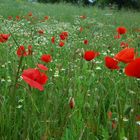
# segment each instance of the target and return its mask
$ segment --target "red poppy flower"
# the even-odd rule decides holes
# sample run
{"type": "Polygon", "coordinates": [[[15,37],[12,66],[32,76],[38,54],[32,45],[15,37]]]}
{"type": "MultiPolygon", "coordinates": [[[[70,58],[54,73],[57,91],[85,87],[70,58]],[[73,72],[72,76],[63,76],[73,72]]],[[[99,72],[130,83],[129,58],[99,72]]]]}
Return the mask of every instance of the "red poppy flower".
{"type": "Polygon", "coordinates": [[[39,89],[41,91],[43,91],[44,90],[43,85],[47,82],[48,78],[44,73],[41,73],[38,69],[34,69],[30,68],[28,69],[23,71],[22,76],[23,80],[27,83],[32,87],[39,89]]]}
{"type": "Polygon", "coordinates": [[[68,38],[68,32],[63,32],[59,35],[61,40],[64,40],[68,38]]]}
{"type": "Polygon", "coordinates": [[[45,16],[44,19],[47,20],[50,18],[47,16],[45,16]]]}
{"type": "Polygon", "coordinates": [[[120,44],[121,48],[127,48],[128,47],[128,43],[122,42],[120,44]]]}
{"type": "Polygon", "coordinates": [[[79,17],[82,19],[86,19],[86,16],[83,15],[79,17]]]}
{"type": "Polygon", "coordinates": [[[136,59],[128,64],[125,68],[125,74],[128,76],[139,78],[140,78],[140,58],[136,58],[136,59]]]}
{"type": "Polygon", "coordinates": [[[52,44],[56,43],[55,42],[55,38],[54,35],[51,39],[52,44]]]}
{"type": "Polygon", "coordinates": [[[117,69],[119,69],[118,63],[119,62],[115,60],[109,56],[106,56],[105,59],[105,66],[110,69],[112,70],[117,69]]]}
{"type": "Polygon", "coordinates": [[[119,34],[125,34],[127,31],[128,30],[124,27],[119,27],[116,29],[119,34]]]}
{"type": "Polygon", "coordinates": [[[38,68],[42,70],[47,71],[49,69],[47,67],[42,64],[37,64],[38,68]]]}
{"type": "Polygon", "coordinates": [[[20,16],[16,16],[16,20],[20,20],[20,16]]]}
{"type": "Polygon", "coordinates": [[[99,53],[94,51],[87,51],[83,54],[85,55],[83,56],[85,60],[90,61],[99,55],[99,53]]]}
{"type": "Polygon", "coordinates": [[[44,34],[44,30],[39,30],[38,32],[40,35],[44,34]]]}
{"type": "Polygon", "coordinates": [[[10,35],[11,34],[0,34],[0,42],[3,43],[7,41],[10,35]]]}
{"type": "Polygon", "coordinates": [[[8,16],[8,19],[11,20],[12,18],[12,16],[8,16]]]}
{"type": "Polygon", "coordinates": [[[18,57],[25,56],[27,56],[27,53],[24,46],[21,46],[17,49],[17,53],[18,57]]]}
{"type": "Polygon", "coordinates": [[[84,40],[84,44],[87,45],[88,44],[88,40],[84,40]]]}
{"type": "Polygon", "coordinates": [[[65,45],[64,42],[60,41],[59,44],[60,47],[63,47],[65,45]]]}
{"type": "Polygon", "coordinates": [[[119,61],[123,62],[124,63],[128,63],[134,60],[135,56],[134,48],[126,48],[122,50],[117,54],[116,54],[114,58],[118,60],[119,61]]]}
{"type": "Polygon", "coordinates": [[[48,63],[52,61],[52,58],[50,54],[43,54],[40,59],[44,62],[48,63]]]}

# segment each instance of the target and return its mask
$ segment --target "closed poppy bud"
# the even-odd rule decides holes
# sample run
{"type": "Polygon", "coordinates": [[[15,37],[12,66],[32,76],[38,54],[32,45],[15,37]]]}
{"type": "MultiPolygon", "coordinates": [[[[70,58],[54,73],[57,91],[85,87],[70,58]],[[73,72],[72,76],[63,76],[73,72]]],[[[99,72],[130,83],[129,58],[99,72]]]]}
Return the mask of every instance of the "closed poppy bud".
{"type": "Polygon", "coordinates": [[[118,33],[121,34],[125,34],[127,31],[125,27],[118,27],[117,30],[118,33]]]}
{"type": "Polygon", "coordinates": [[[70,108],[73,109],[75,105],[75,102],[73,97],[70,97],[69,104],[70,108]]]}
{"type": "Polygon", "coordinates": [[[28,55],[32,55],[32,46],[30,44],[28,47],[28,55]]]}
{"type": "Polygon", "coordinates": [[[87,45],[88,44],[88,40],[84,40],[84,44],[87,45]]]}
{"type": "Polygon", "coordinates": [[[136,121],[140,121],[140,115],[136,115],[136,121]]]}
{"type": "Polygon", "coordinates": [[[43,54],[40,59],[45,62],[48,63],[52,61],[52,58],[50,54],[43,54]]]}
{"type": "Polygon", "coordinates": [[[115,129],[117,125],[115,120],[113,120],[112,123],[112,129],[115,129]]]}
{"type": "Polygon", "coordinates": [[[106,114],[108,115],[108,119],[111,119],[112,117],[112,112],[110,111],[106,114]]]}
{"type": "Polygon", "coordinates": [[[50,18],[47,16],[45,16],[44,19],[47,20],[50,18]]]}
{"type": "Polygon", "coordinates": [[[54,35],[51,39],[52,44],[56,43],[55,42],[55,38],[54,35]]]}
{"type": "Polygon", "coordinates": [[[81,26],[79,30],[80,30],[81,33],[83,30],[83,28],[81,26]]]}
{"type": "Polygon", "coordinates": [[[44,30],[39,30],[38,32],[40,35],[44,34],[44,30]]]}

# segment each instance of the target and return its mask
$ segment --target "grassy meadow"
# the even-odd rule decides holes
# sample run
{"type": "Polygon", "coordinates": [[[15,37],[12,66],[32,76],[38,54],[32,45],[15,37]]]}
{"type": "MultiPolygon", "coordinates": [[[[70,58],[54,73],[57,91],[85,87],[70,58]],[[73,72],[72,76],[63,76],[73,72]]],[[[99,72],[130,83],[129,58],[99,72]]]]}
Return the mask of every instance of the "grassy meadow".
{"type": "Polygon", "coordinates": [[[109,56],[113,57],[124,48],[120,47],[121,42],[126,42],[130,48],[134,48],[139,58],[140,44],[140,13],[135,11],[123,10],[119,11],[111,8],[106,8],[102,10],[95,7],[87,7],[75,6],[67,4],[47,4],[29,3],[18,0],[0,0],[0,34],[10,34],[8,40],[0,43],[0,140],[140,140],[140,78],[130,77],[124,73],[124,69],[127,64],[119,62],[120,69],[116,70],[111,70],[105,66],[105,57],[109,56]],[[48,71],[38,70],[47,75],[48,79],[44,86],[44,90],[39,90],[30,86],[22,77],[23,72],[29,68],[36,69],[38,64],[42,64],[48,68],[48,71]],[[99,52],[99,56],[89,62],[84,59],[84,52],[89,50],[99,52]],[[23,57],[23,53],[18,54],[19,47],[24,45],[26,52],[30,44],[32,47],[31,54],[23,57]],[[122,26],[128,30],[121,38],[116,38],[117,33],[116,29],[122,26]],[[43,54],[50,54],[52,59],[48,64],[40,59],[43,54]],[[60,39],[60,35],[63,31],[68,33],[66,39],[60,39]],[[55,42],[52,41],[52,37],[55,37],[55,42]]]}

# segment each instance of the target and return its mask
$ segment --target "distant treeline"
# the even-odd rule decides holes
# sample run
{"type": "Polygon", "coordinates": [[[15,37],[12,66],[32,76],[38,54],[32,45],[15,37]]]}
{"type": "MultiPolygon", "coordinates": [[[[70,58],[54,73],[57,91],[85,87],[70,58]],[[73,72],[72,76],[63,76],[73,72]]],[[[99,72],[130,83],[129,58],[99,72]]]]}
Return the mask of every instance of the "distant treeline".
{"type": "Polygon", "coordinates": [[[122,9],[120,8],[125,7],[131,8],[140,9],[140,0],[38,0],[38,2],[51,3],[56,3],[63,2],[76,4],[89,5],[94,5],[96,4],[102,7],[112,4],[116,4],[118,7],[118,9],[122,9]]]}

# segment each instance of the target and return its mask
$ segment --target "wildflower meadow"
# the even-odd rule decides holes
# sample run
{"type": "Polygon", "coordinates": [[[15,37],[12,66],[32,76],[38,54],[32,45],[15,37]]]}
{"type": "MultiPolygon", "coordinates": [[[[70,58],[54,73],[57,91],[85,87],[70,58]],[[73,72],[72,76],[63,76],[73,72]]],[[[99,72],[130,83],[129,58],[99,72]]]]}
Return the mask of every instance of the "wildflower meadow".
{"type": "Polygon", "coordinates": [[[140,13],[135,11],[122,9],[121,11],[111,8],[106,8],[102,10],[96,7],[80,7],[67,4],[43,4],[18,1],[8,1],[1,0],[0,5],[0,96],[0,140],[140,140],[140,13]]]}

